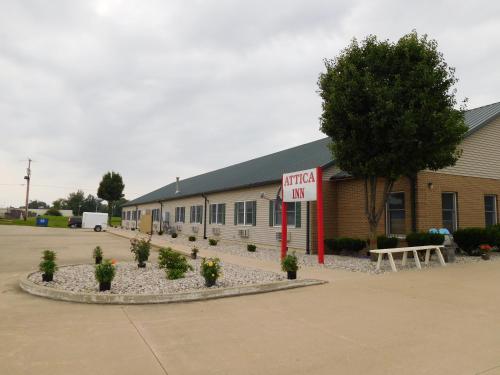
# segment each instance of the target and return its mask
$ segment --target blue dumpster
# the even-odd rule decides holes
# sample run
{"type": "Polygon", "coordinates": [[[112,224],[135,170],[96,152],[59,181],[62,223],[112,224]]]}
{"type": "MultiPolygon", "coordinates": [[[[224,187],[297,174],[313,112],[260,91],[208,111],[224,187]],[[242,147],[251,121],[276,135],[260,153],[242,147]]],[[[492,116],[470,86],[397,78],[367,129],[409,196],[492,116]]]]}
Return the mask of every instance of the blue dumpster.
{"type": "Polygon", "coordinates": [[[48,227],[48,218],[37,217],[36,220],[36,226],[43,227],[48,227]]]}

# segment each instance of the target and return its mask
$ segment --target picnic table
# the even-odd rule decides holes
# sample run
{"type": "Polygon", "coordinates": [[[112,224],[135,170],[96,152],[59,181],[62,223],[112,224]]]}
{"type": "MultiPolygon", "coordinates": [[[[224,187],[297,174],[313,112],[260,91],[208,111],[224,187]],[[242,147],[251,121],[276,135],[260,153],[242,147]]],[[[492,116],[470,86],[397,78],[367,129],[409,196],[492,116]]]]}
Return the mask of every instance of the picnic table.
{"type": "Polygon", "coordinates": [[[435,251],[437,255],[439,261],[442,266],[446,266],[446,264],[443,256],[441,250],[445,245],[427,245],[425,246],[403,247],[399,248],[379,249],[374,250],[370,250],[371,253],[378,254],[378,258],[376,268],[376,270],[380,270],[382,259],[384,254],[387,254],[393,272],[397,272],[396,264],[395,264],[393,256],[394,253],[403,253],[402,264],[404,267],[407,262],[407,256],[408,252],[412,252],[414,256],[414,260],[417,268],[421,270],[421,265],[420,260],[418,256],[418,251],[426,251],[424,264],[428,264],[431,256],[431,251],[435,251]]]}

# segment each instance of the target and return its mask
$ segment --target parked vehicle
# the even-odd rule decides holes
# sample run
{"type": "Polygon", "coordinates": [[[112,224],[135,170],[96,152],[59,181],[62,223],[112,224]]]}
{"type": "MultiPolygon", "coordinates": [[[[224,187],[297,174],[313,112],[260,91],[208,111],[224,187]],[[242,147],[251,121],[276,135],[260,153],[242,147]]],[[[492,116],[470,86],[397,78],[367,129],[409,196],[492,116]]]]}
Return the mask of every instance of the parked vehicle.
{"type": "Polygon", "coordinates": [[[81,228],[82,226],[82,217],[74,216],[68,218],[68,227],[73,228],[81,228]]]}
{"type": "Polygon", "coordinates": [[[84,212],[82,220],[82,228],[87,229],[94,229],[94,231],[99,232],[107,229],[108,214],[104,213],[88,212],[84,212]]]}

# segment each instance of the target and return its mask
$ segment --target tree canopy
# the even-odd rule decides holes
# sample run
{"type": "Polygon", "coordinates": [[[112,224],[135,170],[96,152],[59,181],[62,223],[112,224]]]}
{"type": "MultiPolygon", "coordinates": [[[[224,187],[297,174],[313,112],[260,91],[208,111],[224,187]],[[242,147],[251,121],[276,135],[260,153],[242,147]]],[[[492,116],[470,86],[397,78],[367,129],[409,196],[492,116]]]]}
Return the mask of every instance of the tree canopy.
{"type": "Polygon", "coordinates": [[[106,200],[108,203],[108,218],[110,223],[112,214],[114,203],[124,197],[123,192],[125,186],[122,179],[121,175],[112,171],[105,174],[100,182],[97,194],[99,198],[106,200]]]}
{"type": "Polygon", "coordinates": [[[360,43],[355,40],[334,59],[325,60],[326,72],[320,74],[318,85],[322,101],[321,130],[332,139],[331,147],[334,158],[340,168],[355,177],[365,179],[366,197],[366,211],[372,231],[376,228],[394,181],[402,176],[412,176],[424,169],[437,170],[455,164],[460,156],[459,145],[467,130],[463,117],[463,109],[457,109],[454,85],[457,81],[454,69],[448,66],[442,54],[437,49],[437,42],[419,35],[414,31],[393,43],[387,40],[381,41],[374,36],[369,36],[360,43]],[[375,210],[377,178],[385,180],[384,199],[375,210]]]}

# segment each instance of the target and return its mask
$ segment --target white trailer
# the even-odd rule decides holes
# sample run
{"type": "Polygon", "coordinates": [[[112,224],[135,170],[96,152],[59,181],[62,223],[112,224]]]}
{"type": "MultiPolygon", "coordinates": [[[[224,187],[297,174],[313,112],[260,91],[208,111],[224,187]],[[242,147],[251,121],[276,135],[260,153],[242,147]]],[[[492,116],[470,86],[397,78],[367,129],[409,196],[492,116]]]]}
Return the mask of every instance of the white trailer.
{"type": "Polygon", "coordinates": [[[94,231],[99,232],[107,229],[108,214],[104,213],[88,212],[84,212],[82,218],[82,228],[90,229],[94,229],[94,231]]]}

